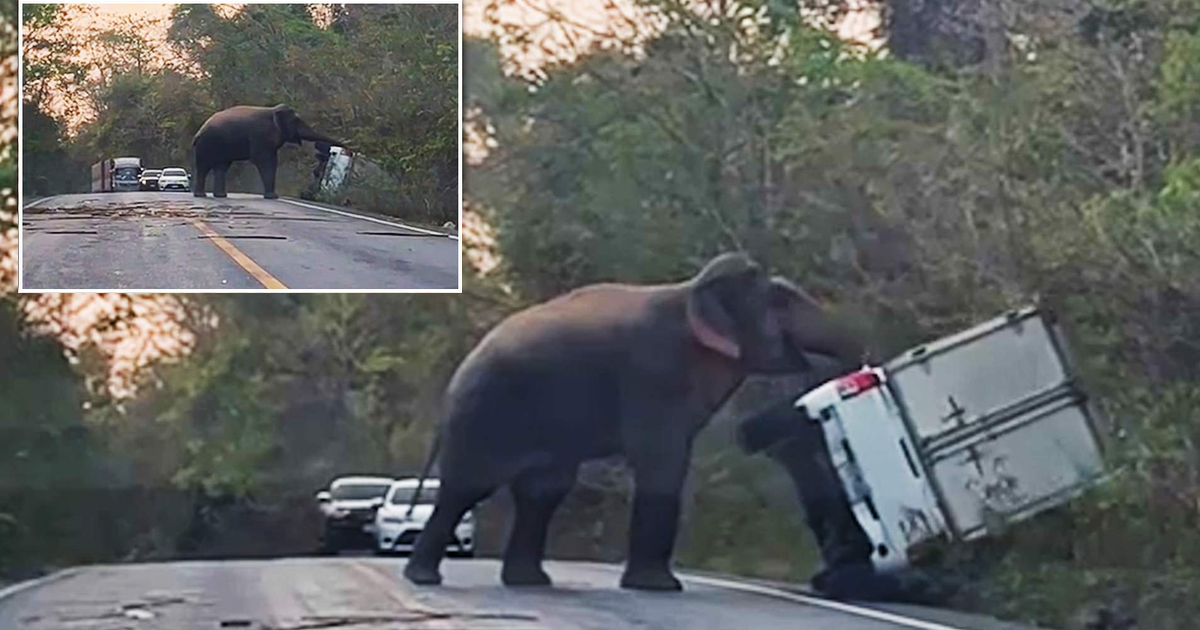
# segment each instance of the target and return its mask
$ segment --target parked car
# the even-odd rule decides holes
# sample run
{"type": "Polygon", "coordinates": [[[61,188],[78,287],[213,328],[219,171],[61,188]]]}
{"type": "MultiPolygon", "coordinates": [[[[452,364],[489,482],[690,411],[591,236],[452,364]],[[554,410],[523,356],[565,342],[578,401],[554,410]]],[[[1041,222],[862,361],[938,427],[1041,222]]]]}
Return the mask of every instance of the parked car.
{"type": "Polygon", "coordinates": [[[158,188],[163,191],[172,190],[181,190],[186,192],[191,190],[191,176],[184,168],[167,168],[163,169],[158,179],[158,188]]]}
{"type": "Polygon", "coordinates": [[[395,480],[388,477],[358,476],[348,476],[335,479],[330,485],[329,489],[318,492],[316,498],[324,520],[320,542],[320,551],[324,553],[336,553],[344,549],[371,549],[374,545],[374,532],[375,512],[384,502],[384,498],[395,480]]]}
{"type": "MultiPolygon", "coordinates": [[[[432,514],[440,484],[438,479],[426,479],[420,493],[419,500],[409,513],[411,502],[418,485],[418,478],[399,480],[393,483],[387,493],[383,505],[375,512],[375,525],[376,553],[385,554],[411,551],[425,524],[432,514]]],[[[450,555],[462,557],[474,556],[475,520],[472,511],[467,511],[455,530],[453,539],[448,543],[447,550],[450,555]]]]}
{"type": "Polygon", "coordinates": [[[158,181],[162,171],[159,169],[148,169],[143,171],[139,179],[139,189],[142,191],[153,191],[158,190],[158,181]]]}

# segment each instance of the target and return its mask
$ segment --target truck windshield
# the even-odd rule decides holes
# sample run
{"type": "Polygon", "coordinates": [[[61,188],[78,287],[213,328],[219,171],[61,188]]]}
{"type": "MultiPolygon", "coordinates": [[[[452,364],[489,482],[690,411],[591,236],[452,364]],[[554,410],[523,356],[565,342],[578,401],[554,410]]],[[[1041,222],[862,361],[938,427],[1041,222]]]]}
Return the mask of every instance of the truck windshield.
{"type": "Polygon", "coordinates": [[[114,178],[118,180],[129,181],[136,181],[138,177],[138,169],[134,167],[123,167],[115,170],[114,174],[114,178]]]}

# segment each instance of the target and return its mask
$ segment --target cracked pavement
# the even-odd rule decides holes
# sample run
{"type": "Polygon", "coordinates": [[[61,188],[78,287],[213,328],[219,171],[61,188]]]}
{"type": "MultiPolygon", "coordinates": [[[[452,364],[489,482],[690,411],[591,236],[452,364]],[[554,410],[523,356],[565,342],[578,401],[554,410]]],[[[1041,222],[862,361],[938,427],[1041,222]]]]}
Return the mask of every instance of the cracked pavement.
{"type": "Polygon", "coordinates": [[[748,628],[759,630],[806,628],[837,630],[879,630],[905,628],[987,630],[1010,630],[1016,626],[942,611],[904,608],[903,616],[925,620],[905,624],[729,587],[705,578],[681,575],[686,589],[681,593],[643,592],[618,589],[621,566],[550,560],[545,567],[555,581],[554,588],[507,588],[499,585],[500,562],[488,559],[445,561],[443,586],[418,588],[400,577],[405,559],[345,556],[265,560],[193,561],[82,567],[0,601],[0,628],[27,630],[104,630],[248,628],[252,630],[381,630],[418,629],[521,630],[608,630],[670,628],[674,630],[748,628]]]}
{"type": "Polygon", "coordinates": [[[460,259],[458,240],[403,227],[403,221],[345,216],[319,204],[294,200],[267,200],[258,195],[232,193],[225,199],[191,197],[189,193],[127,192],[62,195],[35,202],[22,210],[21,249],[23,290],[260,290],[267,286],[261,277],[275,278],[283,288],[312,290],[457,289],[460,259]]]}

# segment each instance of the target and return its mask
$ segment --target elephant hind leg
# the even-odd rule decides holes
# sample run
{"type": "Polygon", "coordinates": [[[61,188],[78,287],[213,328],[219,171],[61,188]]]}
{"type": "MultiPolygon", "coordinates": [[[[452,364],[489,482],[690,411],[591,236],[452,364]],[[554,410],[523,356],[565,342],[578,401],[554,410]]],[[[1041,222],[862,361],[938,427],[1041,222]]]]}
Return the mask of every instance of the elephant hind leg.
{"type": "Polygon", "coordinates": [[[442,479],[434,511],[421,532],[404,570],[405,577],[415,584],[434,585],[442,583],[439,567],[455,529],[468,509],[488,496],[495,488],[473,488],[447,483],[447,479],[442,479]]]}
{"type": "Polygon", "coordinates": [[[516,512],[503,560],[502,579],[507,586],[548,586],[552,583],[542,566],[549,524],[553,514],[575,482],[578,465],[553,468],[538,468],[525,471],[512,482],[511,486],[516,512]]]}
{"type": "Polygon", "coordinates": [[[206,181],[210,171],[211,167],[208,162],[197,159],[195,162],[195,178],[193,184],[193,188],[192,192],[194,197],[206,197],[206,181]]]}

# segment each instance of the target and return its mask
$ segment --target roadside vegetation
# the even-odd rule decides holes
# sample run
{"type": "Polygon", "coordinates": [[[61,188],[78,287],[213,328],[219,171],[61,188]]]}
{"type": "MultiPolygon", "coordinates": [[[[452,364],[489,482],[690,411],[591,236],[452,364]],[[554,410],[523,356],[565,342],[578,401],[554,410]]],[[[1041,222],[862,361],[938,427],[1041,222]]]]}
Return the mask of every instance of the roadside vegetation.
{"type": "MultiPolygon", "coordinates": [[[[230,106],[287,104],[316,129],[348,143],[385,175],[356,185],[363,189],[350,202],[363,209],[439,225],[458,220],[458,19],[456,6],[314,5],[177,5],[167,18],[129,17],[99,21],[97,7],[49,4],[24,7],[25,92],[22,113],[25,123],[25,186],[28,195],[88,191],[91,165],[103,158],[134,155],[149,167],[181,166],[192,172],[191,137],[211,114],[230,106]]],[[[280,152],[279,193],[295,197],[311,183],[316,162],[311,142],[300,148],[291,145],[280,152]]],[[[257,172],[250,163],[237,163],[230,171],[230,190],[261,193],[257,172]]]]}
{"type": "MultiPolygon", "coordinates": [[[[463,295],[191,296],[106,310],[75,335],[63,357],[64,304],[10,296],[2,304],[3,428],[27,441],[0,441],[0,534],[0,562],[8,571],[87,560],[287,552],[300,544],[263,525],[300,514],[310,493],[337,473],[418,471],[436,417],[438,392],[454,366],[488,327],[515,309],[590,281],[675,281],[717,251],[742,248],[836,306],[885,355],[1035,300],[1059,312],[1086,382],[1108,419],[1103,430],[1115,478],[1105,487],[974,550],[949,553],[942,566],[965,581],[956,606],[1054,627],[1185,629],[1200,615],[1200,451],[1200,273],[1200,7],[1193,0],[999,1],[887,5],[881,51],[841,40],[824,27],[799,20],[789,3],[744,1],[701,19],[688,7],[658,0],[640,8],[654,16],[654,37],[632,27],[566,41],[614,43],[580,48],[527,73],[518,62],[523,47],[537,47],[545,33],[514,22],[466,43],[465,96],[473,134],[492,138],[466,180],[470,210],[491,229],[490,257],[486,273],[467,265],[463,295]],[[69,546],[55,544],[86,508],[54,497],[84,480],[96,488],[158,490],[173,499],[126,498],[69,546]],[[113,370],[122,322],[155,315],[146,343],[177,348],[113,370]]],[[[679,560],[687,566],[797,581],[809,577],[815,556],[787,481],[765,462],[744,458],[731,445],[730,422],[789,389],[765,381],[746,388],[704,434],[696,454],[679,560]]],[[[555,525],[553,553],[561,557],[621,558],[628,505],[620,462],[590,465],[555,525]]],[[[563,33],[594,33],[596,27],[566,24],[563,33]]]]}

